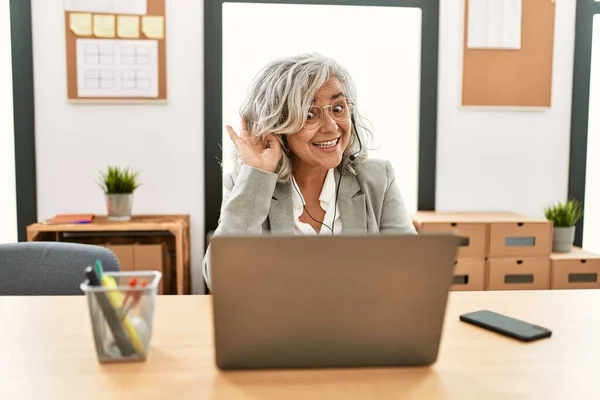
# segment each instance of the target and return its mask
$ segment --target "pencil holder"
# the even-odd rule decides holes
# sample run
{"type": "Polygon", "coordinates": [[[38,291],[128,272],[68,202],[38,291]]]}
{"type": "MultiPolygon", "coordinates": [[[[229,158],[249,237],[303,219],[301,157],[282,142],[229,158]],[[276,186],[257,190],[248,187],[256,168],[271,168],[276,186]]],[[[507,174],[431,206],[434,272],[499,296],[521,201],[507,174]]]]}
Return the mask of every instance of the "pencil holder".
{"type": "Polygon", "coordinates": [[[81,288],[87,297],[95,346],[99,362],[118,362],[141,361],[146,360],[150,345],[152,333],[155,304],[157,290],[162,274],[157,271],[137,271],[133,272],[104,272],[102,279],[102,285],[93,285],[87,280],[81,284],[81,288]]]}

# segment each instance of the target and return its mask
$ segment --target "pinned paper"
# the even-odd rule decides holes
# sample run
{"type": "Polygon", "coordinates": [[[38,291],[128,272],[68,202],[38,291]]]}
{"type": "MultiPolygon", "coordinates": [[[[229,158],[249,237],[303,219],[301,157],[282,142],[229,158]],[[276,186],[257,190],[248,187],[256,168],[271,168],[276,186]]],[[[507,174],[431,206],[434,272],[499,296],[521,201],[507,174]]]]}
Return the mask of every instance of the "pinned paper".
{"type": "Polygon", "coordinates": [[[164,18],[161,16],[142,16],[142,31],[147,38],[152,39],[164,39],[164,18]]]}
{"type": "Polygon", "coordinates": [[[117,18],[117,36],[120,38],[124,38],[128,39],[139,38],[140,35],[139,30],[139,16],[129,16],[119,15],[117,18]]]}
{"type": "Polygon", "coordinates": [[[522,6],[522,0],[469,0],[468,23],[468,48],[473,49],[506,49],[519,50],[521,46],[522,6]]]}
{"type": "Polygon", "coordinates": [[[89,13],[70,13],[70,30],[77,36],[92,36],[92,15],[89,13]]]}
{"type": "Polygon", "coordinates": [[[115,37],[115,16],[111,15],[93,15],[93,28],[94,36],[101,38],[111,38],[115,37]]]}
{"type": "Polygon", "coordinates": [[[65,11],[86,12],[110,14],[122,14],[145,15],[147,12],[147,0],[64,0],[64,5],[65,11]]]}
{"type": "Polygon", "coordinates": [[[82,98],[159,98],[158,40],[78,38],[76,42],[77,72],[77,97],[82,98]]]}

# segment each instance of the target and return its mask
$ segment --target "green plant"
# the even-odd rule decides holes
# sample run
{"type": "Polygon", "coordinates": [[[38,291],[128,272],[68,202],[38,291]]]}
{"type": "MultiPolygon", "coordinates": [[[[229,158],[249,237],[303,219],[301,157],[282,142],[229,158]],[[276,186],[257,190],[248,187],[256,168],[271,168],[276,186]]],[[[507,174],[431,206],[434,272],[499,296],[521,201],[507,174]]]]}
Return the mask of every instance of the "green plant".
{"type": "Polygon", "coordinates": [[[575,225],[583,216],[583,210],[582,203],[574,199],[570,199],[566,202],[560,202],[546,208],[544,212],[546,219],[553,222],[554,227],[570,227],[575,225]]]}
{"type": "Polygon", "coordinates": [[[111,166],[109,165],[105,171],[101,172],[99,181],[97,182],[105,194],[129,194],[134,192],[140,185],[138,178],[140,173],[132,171],[128,168],[122,168],[115,166],[111,166]]]}

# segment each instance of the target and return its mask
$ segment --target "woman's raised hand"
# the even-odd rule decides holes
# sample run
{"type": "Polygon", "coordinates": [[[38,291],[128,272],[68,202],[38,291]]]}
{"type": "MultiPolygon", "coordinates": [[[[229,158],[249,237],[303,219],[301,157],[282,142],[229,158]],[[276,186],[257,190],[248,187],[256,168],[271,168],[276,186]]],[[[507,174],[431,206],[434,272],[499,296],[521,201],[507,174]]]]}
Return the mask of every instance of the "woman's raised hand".
{"type": "Polygon", "coordinates": [[[269,134],[266,138],[266,143],[252,133],[248,131],[247,119],[243,117],[241,121],[241,135],[237,134],[230,125],[225,126],[228,132],[230,137],[238,151],[242,162],[247,165],[269,172],[275,172],[283,153],[281,144],[274,134],[269,134]]]}

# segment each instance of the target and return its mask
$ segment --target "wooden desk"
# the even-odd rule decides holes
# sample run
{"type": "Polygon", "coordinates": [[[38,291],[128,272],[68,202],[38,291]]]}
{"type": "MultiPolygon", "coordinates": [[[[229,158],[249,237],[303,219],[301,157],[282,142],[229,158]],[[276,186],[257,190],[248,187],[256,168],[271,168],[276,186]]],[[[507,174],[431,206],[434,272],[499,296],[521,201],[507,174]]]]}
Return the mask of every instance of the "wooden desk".
{"type": "Polygon", "coordinates": [[[157,303],[153,343],[149,359],[145,363],[100,365],[96,360],[86,303],[84,297],[0,297],[0,398],[89,399],[103,398],[110,399],[156,398],[161,399],[337,399],[521,399],[595,399],[600,392],[597,381],[600,358],[600,291],[594,290],[571,291],[499,292],[452,292],[439,359],[432,368],[376,368],[372,369],[221,372],[214,367],[211,316],[211,296],[160,296],[157,303]],[[486,308],[544,325],[554,330],[553,338],[535,343],[524,344],[460,322],[458,314],[486,308]]]}
{"type": "Polygon", "coordinates": [[[102,244],[109,239],[119,239],[126,243],[137,240],[133,237],[137,234],[158,233],[165,232],[174,237],[174,245],[176,270],[177,294],[187,294],[191,293],[190,268],[189,215],[134,215],[130,221],[111,221],[105,216],[95,216],[93,222],[89,224],[47,224],[42,222],[29,225],[27,229],[27,241],[34,241],[46,240],[61,241],[65,240],[74,241],[78,239],[65,239],[65,234],[95,234],[100,236],[78,240],[82,242],[92,244],[102,244]],[[112,233],[114,237],[109,236],[112,233]]]}

